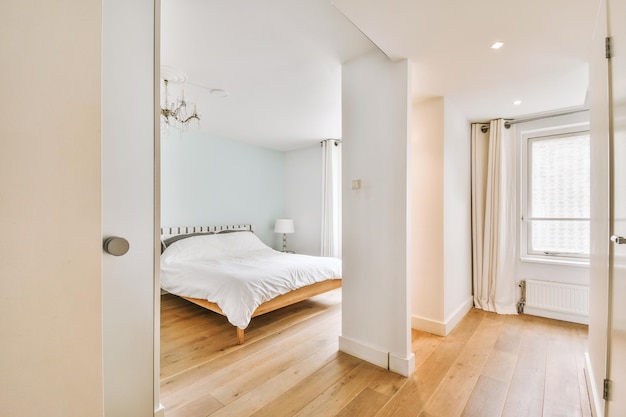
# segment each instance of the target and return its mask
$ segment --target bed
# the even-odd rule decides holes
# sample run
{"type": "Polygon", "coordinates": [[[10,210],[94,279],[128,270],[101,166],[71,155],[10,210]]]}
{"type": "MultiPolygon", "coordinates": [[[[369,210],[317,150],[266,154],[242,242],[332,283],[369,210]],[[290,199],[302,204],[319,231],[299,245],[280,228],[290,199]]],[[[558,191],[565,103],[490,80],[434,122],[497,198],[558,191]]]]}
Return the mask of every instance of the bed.
{"type": "Polygon", "coordinates": [[[166,291],[224,316],[236,329],[238,343],[242,344],[245,339],[245,331],[252,318],[298,302],[328,291],[341,287],[341,261],[335,258],[321,257],[279,252],[264,244],[254,233],[251,225],[234,225],[230,226],[217,226],[161,228],[162,253],[161,258],[161,287],[166,291]]]}

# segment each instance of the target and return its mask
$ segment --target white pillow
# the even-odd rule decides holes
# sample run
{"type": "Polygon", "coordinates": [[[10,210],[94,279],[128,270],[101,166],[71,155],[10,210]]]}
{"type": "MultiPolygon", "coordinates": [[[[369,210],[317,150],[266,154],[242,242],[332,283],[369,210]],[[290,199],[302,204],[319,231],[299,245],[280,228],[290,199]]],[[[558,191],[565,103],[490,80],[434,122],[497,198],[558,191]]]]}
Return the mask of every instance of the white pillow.
{"type": "Polygon", "coordinates": [[[217,235],[208,234],[190,236],[176,241],[169,244],[161,256],[161,260],[166,263],[185,260],[207,257],[209,258],[221,255],[223,252],[217,235]]]}
{"type": "Polygon", "coordinates": [[[237,232],[195,235],[178,240],[170,244],[161,256],[161,261],[166,263],[196,259],[208,259],[218,257],[231,252],[238,251],[243,251],[271,249],[266,245],[255,235],[251,232],[245,231],[237,232]]]}
{"type": "Polygon", "coordinates": [[[222,249],[225,251],[254,250],[269,249],[269,247],[262,242],[254,233],[247,231],[240,232],[220,233],[214,235],[219,239],[222,249]]]}

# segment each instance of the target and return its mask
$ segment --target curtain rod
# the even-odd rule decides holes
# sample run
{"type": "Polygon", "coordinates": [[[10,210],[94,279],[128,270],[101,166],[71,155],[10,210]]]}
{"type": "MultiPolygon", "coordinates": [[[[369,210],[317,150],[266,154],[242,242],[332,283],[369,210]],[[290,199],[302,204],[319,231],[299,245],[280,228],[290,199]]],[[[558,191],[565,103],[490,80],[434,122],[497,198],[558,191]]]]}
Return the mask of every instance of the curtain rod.
{"type": "Polygon", "coordinates": [[[589,109],[579,109],[577,110],[573,110],[564,112],[542,115],[544,116],[538,116],[525,118],[515,119],[506,119],[505,124],[505,128],[510,128],[510,126],[514,124],[532,121],[538,120],[555,117],[563,116],[585,112],[589,111],[589,109]]]}
{"type": "Polygon", "coordinates": [[[338,146],[339,143],[342,143],[342,140],[340,139],[327,139],[320,141],[320,145],[323,145],[324,142],[333,141],[335,146],[338,146]]]}

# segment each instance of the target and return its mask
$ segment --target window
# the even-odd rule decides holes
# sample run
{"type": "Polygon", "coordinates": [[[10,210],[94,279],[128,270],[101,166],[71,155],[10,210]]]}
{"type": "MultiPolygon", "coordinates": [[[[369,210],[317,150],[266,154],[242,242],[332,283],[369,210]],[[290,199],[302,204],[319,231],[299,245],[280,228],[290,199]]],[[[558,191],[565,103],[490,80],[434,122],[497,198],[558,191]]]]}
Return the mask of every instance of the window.
{"type": "Polygon", "coordinates": [[[587,263],[589,256],[590,226],[590,138],[588,128],[579,126],[546,133],[536,132],[521,135],[523,139],[522,208],[522,259],[578,263],[587,263]]]}

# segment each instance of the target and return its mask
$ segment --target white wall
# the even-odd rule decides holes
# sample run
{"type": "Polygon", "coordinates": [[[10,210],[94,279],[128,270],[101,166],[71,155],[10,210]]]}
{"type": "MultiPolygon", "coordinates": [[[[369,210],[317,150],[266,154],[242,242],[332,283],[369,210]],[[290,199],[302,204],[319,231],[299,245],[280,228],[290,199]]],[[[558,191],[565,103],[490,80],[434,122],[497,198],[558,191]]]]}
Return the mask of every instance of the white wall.
{"type": "Polygon", "coordinates": [[[442,97],[432,97],[416,101],[413,105],[413,130],[411,151],[412,245],[411,253],[413,267],[411,301],[412,327],[441,335],[447,335],[472,306],[471,286],[470,135],[470,123],[450,101],[442,97]]]}
{"type": "Polygon", "coordinates": [[[444,179],[444,222],[443,226],[444,244],[444,322],[449,332],[473,305],[472,292],[472,261],[471,238],[471,135],[470,124],[466,118],[450,100],[444,98],[444,167],[443,171],[444,179]]]}
{"type": "Polygon", "coordinates": [[[298,253],[320,256],[321,250],[321,227],[322,183],[322,152],[321,145],[285,152],[285,159],[284,178],[285,184],[285,201],[284,216],[294,219],[295,233],[288,236],[288,248],[298,253]]]}
{"type": "Polygon", "coordinates": [[[408,234],[408,191],[409,98],[410,90],[408,61],[392,63],[378,50],[343,65],[342,91],[343,133],[343,314],[340,349],[369,361],[407,375],[413,371],[414,358],[410,348],[409,298],[408,234]],[[352,179],[361,179],[361,190],[351,190],[352,179]]]}
{"type": "Polygon", "coordinates": [[[412,272],[411,311],[413,318],[419,318],[420,324],[413,320],[413,327],[424,330],[441,333],[443,331],[428,327],[428,320],[442,325],[444,318],[444,236],[443,232],[444,214],[444,103],[443,97],[435,97],[415,102],[412,109],[411,168],[411,237],[412,241],[411,252],[412,272]]]}
{"type": "Polygon", "coordinates": [[[24,1],[5,4],[0,15],[0,36],[11,41],[1,43],[0,52],[5,63],[0,81],[2,122],[0,126],[0,227],[4,237],[0,242],[0,277],[2,284],[0,299],[0,414],[8,416],[103,416],[102,370],[101,207],[100,92],[102,3],[98,1],[70,0],[59,7],[58,3],[39,1],[24,1]]]}
{"type": "Polygon", "coordinates": [[[209,136],[198,132],[188,131],[179,136],[178,132],[172,130],[168,136],[163,135],[161,142],[161,221],[163,226],[242,224],[252,224],[256,226],[255,232],[265,243],[277,249],[282,245],[280,238],[273,230],[275,219],[285,216],[285,193],[284,172],[285,156],[282,152],[221,138],[209,136]]]}

